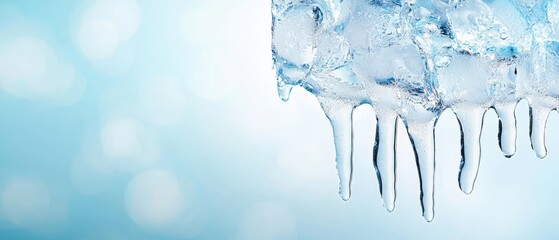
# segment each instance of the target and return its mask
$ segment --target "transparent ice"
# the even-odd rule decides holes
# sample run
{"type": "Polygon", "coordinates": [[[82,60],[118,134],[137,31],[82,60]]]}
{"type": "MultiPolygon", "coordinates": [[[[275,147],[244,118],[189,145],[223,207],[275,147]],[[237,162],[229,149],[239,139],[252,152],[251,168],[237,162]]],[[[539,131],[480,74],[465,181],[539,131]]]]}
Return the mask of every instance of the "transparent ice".
{"type": "Polygon", "coordinates": [[[458,182],[462,191],[468,195],[472,192],[478,171],[481,151],[480,141],[484,114],[490,108],[495,109],[500,121],[499,142],[504,155],[510,157],[515,154],[516,130],[515,108],[520,99],[526,99],[530,107],[532,147],[540,159],[546,156],[544,130],[549,113],[559,107],[559,1],[555,0],[272,0],[273,34],[272,50],[280,97],[287,102],[292,87],[301,86],[316,96],[333,128],[340,185],[340,195],[345,201],[350,198],[353,142],[352,113],[357,106],[369,103],[376,111],[377,127],[373,158],[385,206],[389,212],[394,209],[395,195],[395,136],[397,119],[402,119],[414,148],[420,179],[422,209],[424,218],[432,222],[434,215],[434,175],[435,161],[434,128],[441,113],[450,108],[458,119],[462,133],[462,157],[458,182]]]}

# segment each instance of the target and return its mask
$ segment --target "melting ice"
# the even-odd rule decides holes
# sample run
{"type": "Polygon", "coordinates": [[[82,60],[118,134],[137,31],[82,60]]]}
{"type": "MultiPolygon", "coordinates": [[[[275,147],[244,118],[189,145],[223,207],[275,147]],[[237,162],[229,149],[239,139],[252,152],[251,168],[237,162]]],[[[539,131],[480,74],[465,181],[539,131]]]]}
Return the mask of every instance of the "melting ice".
{"type": "Polygon", "coordinates": [[[490,108],[495,109],[500,121],[500,146],[505,156],[510,157],[515,153],[516,129],[515,108],[520,99],[526,99],[530,105],[532,147],[540,159],[546,156],[544,137],[545,124],[549,113],[559,107],[559,2],[555,0],[304,0],[272,0],[273,34],[272,53],[278,80],[278,88],[281,99],[288,100],[292,87],[301,86],[316,96],[333,128],[336,152],[336,161],[340,182],[340,195],[345,200],[349,200],[352,174],[352,153],[353,147],[352,112],[358,105],[371,104],[377,115],[377,127],[373,158],[385,207],[390,211],[394,210],[395,194],[395,136],[397,118],[402,119],[414,148],[420,178],[421,202],[424,217],[428,222],[433,220],[435,150],[434,128],[440,114],[449,107],[459,120],[462,133],[462,158],[458,183],[462,191],[467,194],[472,193],[480,161],[480,139],[484,114],[490,108]]]}

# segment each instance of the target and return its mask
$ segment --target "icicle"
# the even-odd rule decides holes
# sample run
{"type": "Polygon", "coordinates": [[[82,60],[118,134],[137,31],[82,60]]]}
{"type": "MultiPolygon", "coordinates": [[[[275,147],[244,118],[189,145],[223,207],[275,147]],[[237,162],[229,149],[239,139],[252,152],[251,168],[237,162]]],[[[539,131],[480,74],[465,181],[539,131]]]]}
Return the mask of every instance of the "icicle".
{"type": "Polygon", "coordinates": [[[336,154],[336,165],[338,172],[340,184],[339,187],[339,193],[341,198],[346,201],[350,199],[351,193],[352,167],[353,141],[352,115],[355,105],[339,100],[320,98],[318,98],[326,115],[330,121],[333,131],[336,154]]]}
{"type": "Polygon", "coordinates": [[[278,80],[278,94],[281,99],[286,102],[287,101],[289,100],[291,91],[292,91],[293,85],[286,84],[283,80],[279,79],[278,80]]]}
{"type": "Polygon", "coordinates": [[[435,163],[435,142],[434,130],[435,120],[425,123],[419,123],[409,122],[407,127],[409,136],[413,146],[419,175],[421,192],[420,195],[421,204],[424,218],[430,223],[434,217],[434,185],[435,163]]]}
{"type": "Polygon", "coordinates": [[[456,115],[460,124],[462,135],[462,157],[459,176],[459,185],[461,190],[466,194],[470,194],[473,190],[479,168],[481,153],[481,148],[480,141],[483,124],[483,118],[486,111],[486,108],[467,106],[460,106],[453,109],[456,115]]]}
{"type": "Polygon", "coordinates": [[[499,131],[498,135],[500,147],[505,157],[510,158],[515,154],[516,150],[516,145],[517,131],[515,111],[517,103],[508,103],[502,104],[495,105],[495,110],[499,118],[499,131]]]}
{"type": "Polygon", "coordinates": [[[469,195],[473,190],[480,166],[481,148],[480,141],[485,113],[492,105],[499,118],[499,147],[508,159],[516,153],[517,123],[515,115],[516,100],[527,99],[530,103],[531,126],[530,135],[533,149],[539,158],[546,157],[545,134],[546,121],[551,110],[559,107],[556,79],[559,61],[559,46],[552,33],[559,25],[557,21],[549,21],[545,16],[555,14],[555,5],[541,5],[534,14],[544,17],[530,17],[524,14],[532,10],[505,0],[496,5],[481,1],[460,4],[434,5],[411,1],[403,6],[389,1],[379,1],[374,4],[368,4],[361,1],[324,0],[318,1],[284,1],[274,0],[272,8],[272,55],[278,78],[278,91],[282,100],[287,101],[293,86],[298,85],[317,96],[333,128],[336,152],[336,161],[340,182],[340,195],[345,200],[350,199],[352,174],[352,111],[358,104],[375,104],[378,122],[373,157],[373,161],[385,207],[389,211],[393,211],[396,197],[395,143],[398,114],[405,120],[409,136],[413,144],[421,183],[421,202],[425,219],[430,222],[433,218],[434,147],[433,126],[441,112],[449,108],[453,109],[461,127],[462,156],[458,180],[460,189],[469,195]]]}
{"type": "Polygon", "coordinates": [[[390,110],[377,110],[377,126],[375,143],[373,155],[373,161],[379,183],[380,192],[383,199],[384,205],[389,212],[393,212],[395,205],[396,192],[395,189],[395,142],[397,130],[397,126],[396,122],[397,118],[397,114],[390,110]]]}
{"type": "Polygon", "coordinates": [[[545,143],[545,132],[546,124],[550,111],[551,110],[537,105],[530,105],[530,135],[532,148],[535,152],[537,156],[542,159],[546,157],[547,151],[545,143]]]}

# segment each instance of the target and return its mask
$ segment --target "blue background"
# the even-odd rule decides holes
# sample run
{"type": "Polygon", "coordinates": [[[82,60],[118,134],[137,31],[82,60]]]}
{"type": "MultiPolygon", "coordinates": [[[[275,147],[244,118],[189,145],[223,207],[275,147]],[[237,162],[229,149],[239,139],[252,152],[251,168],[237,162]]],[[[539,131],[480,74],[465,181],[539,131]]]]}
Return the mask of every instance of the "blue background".
{"type": "Polygon", "coordinates": [[[519,125],[517,154],[509,160],[501,155],[497,141],[498,122],[494,111],[487,112],[482,140],[482,162],[476,189],[469,197],[461,193],[457,184],[460,149],[459,125],[450,111],[444,113],[437,127],[436,214],[434,222],[426,223],[421,216],[418,179],[410,142],[401,130],[398,136],[398,198],[395,212],[387,213],[382,204],[371,159],[375,128],[374,110],[360,106],[355,115],[356,150],[352,200],[345,202],[338,197],[332,133],[328,122],[313,95],[296,88],[289,103],[279,101],[271,60],[270,1],[178,1],[103,0],[91,1],[17,1],[3,0],[0,7],[0,239],[386,239],[550,238],[558,235],[559,162],[557,114],[553,113],[548,123],[547,136],[550,153],[546,161],[538,160],[531,150],[528,135],[528,106],[522,101],[517,110],[519,125]]]}

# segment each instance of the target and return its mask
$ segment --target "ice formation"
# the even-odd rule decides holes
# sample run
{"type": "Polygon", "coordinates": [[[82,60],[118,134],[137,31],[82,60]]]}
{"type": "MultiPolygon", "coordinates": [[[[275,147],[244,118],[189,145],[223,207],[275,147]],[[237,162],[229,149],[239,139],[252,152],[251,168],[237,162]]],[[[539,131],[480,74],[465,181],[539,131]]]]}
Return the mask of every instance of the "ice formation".
{"type": "Polygon", "coordinates": [[[484,114],[490,108],[494,108],[500,120],[500,146],[505,156],[510,157],[515,153],[516,129],[515,108],[520,99],[526,99],[530,107],[530,135],[533,148],[539,158],[546,157],[544,131],[548,114],[559,107],[559,1],[554,0],[307,0],[272,0],[272,50],[280,97],[287,102],[292,87],[301,86],[316,96],[333,128],[336,152],[336,161],[340,182],[340,195],[345,200],[349,199],[352,174],[352,153],[353,147],[352,112],[358,105],[371,104],[377,114],[377,128],[373,159],[385,207],[391,212],[395,206],[395,137],[397,117],[403,119],[414,148],[420,179],[421,192],[420,197],[424,218],[431,222],[434,215],[433,205],[434,175],[434,128],[440,114],[447,108],[452,109],[459,121],[462,133],[462,157],[458,185],[465,194],[472,192],[480,161],[480,139],[484,114]]]}

